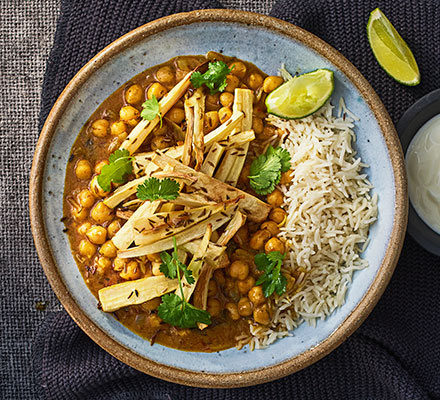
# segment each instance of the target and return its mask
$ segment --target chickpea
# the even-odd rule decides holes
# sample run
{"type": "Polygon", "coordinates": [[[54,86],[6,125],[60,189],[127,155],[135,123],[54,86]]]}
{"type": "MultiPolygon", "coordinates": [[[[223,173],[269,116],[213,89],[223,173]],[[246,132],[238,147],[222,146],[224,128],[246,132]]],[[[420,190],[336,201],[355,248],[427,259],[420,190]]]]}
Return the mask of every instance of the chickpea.
{"type": "Polygon", "coordinates": [[[245,280],[249,273],[249,267],[248,263],[245,262],[240,260],[237,260],[232,263],[229,268],[229,274],[231,277],[236,278],[240,280],[245,280]]]}
{"type": "Polygon", "coordinates": [[[91,223],[89,222],[85,222],[79,226],[77,230],[78,233],[82,235],[85,235],[88,230],[90,229],[91,225],[91,223]]]}
{"type": "Polygon", "coordinates": [[[118,136],[123,133],[126,132],[127,128],[126,124],[124,121],[120,120],[112,123],[110,129],[111,135],[116,136],[118,136]]]}
{"type": "Polygon", "coordinates": [[[247,297],[244,297],[240,299],[237,306],[239,314],[242,316],[248,316],[252,315],[253,311],[253,306],[252,304],[247,297]]]}
{"type": "Polygon", "coordinates": [[[177,62],[176,62],[179,69],[186,71],[190,71],[197,67],[200,63],[198,59],[194,57],[184,56],[185,57],[181,57],[177,58],[177,62]]]}
{"type": "Polygon", "coordinates": [[[104,197],[109,194],[109,192],[102,189],[98,182],[97,178],[99,177],[95,176],[90,183],[90,190],[95,197],[104,197]]]}
{"type": "Polygon", "coordinates": [[[275,135],[276,135],[276,130],[274,127],[270,126],[265,126],[260,134],[257,135],[258,139],[263,140],[267,140],[271,138],[275,135]]]}
{"type": "Polygon", "coordinates": [[[270,232],[271,236],[276,236],[279,234],[280,230],[277,224],[273,221],[266,221],[261,225],[261,229],[266,230],[270,232]]]}
{"type": "Polygon", "coordinates": [[[78,196],[79,204],[80,202],[81,206],[89,208],[93,205],[95,201],[95,197],[93,195],[88,189],[85,189],[81,191],[78,196]]]}
{"type": "Polygon", "coordinates": [[[229,65],[229,69],[231,69],[231,74],[232,74],[241,79],[243,79],[246,73],[247,69],[244,63],[239,61],[235,61],[237,62],[234,62],[229,65]]]}
{"type": "Polygon", "coordinates": [[[233,238],[234,242],[238,244],[239,246],[243,246],[247,244],[248,242],[248,227],[247,225],[243,225],[236,233],[233,238]]]}
{"type": "MultiPolygon", "coordinates": [[[[137,125],[139,121],[139,118],[135,118],[128,120],[127,123],[130,127],[133,127],[137,125]]],[[[119,135],[118,134],[118,139],[121,135],[123,134],[119,135]]]]}
{"type": "Polygon", "coordinates": [[[125,267],[126,261],[127,260],[116,257],[113,262],[113,269],[118,272],[123,270],[125,267]]]}
{"type": "Polygon", "coordinates": [[[205,112],[204,125],[204,132],[207,133],[211,132],[213,130],[218,127],[220,123],[219,120],[219,116],[217,111],[210,111],[206,113],[205,112]]]}
{"type": "Polygon", "coordinates": [[[152,151],[158,150],[162,150],[171,146],[172,145],[172,141],[170,138],[163,136],[157,136],[153,138],[150,145],[152,151]]]}
{"type": "Polygon", "coordinates": [[[243,249],[236,249],[232,255],[231,257],[232,261],[240,260],[246,262],[248,262],[249,259],[253,259],[253,254],[243,249]]]}
{"type": "Polygon", "coordinates": [[[221,123],[223,123],[227,121],[232,115],[232,110],[228,107],[222,107],[218,112],[219,119],[221,123]]]}
{"type": "Polygon", "coordinates": [[[265,93],[269,93],[279,87],[284,81],[281,77],[277,76],[269,76],[264,79],[263,86],[263,90],[265,93]]]}
{"type": "Polygon", "coordinates": [[[225,278],[223,271],[220,269],[218,269],[214,271],[214,277],[216,281],[219,285],[224,285],[226,281],[225,278]]]}
{"type": "Polygon", "coordinates": [[[263,77],[258,73],[251,73],[248,79],[248,84],[249,88],[253,90],[257,90],[263,83],[263,77]]]}
{"type": "Polygon", "coordinates": [[[90,162],[84,159],[78,162],[76,166],[75,171],[77,178],[81,180],[86,180],[90,178],[92,174],[92,170],[90,162]]]}
{"type": "Polygon", "coordinates": [[[223,61],[224,63],[224,56],[221,54],[214,51],[210,51],[206,54],[206,58],[211,61],[223,61]]]}
{"type": "Polygon", "coordinates": [[[226,85],[225,91],[228,92],[233,93],[238,86],[239,86],[240,82],[239,78],[237,76],[230,74],[226,76],[227,87],[226,85]]]}
{"type": "Polygon", "coordinates": [[[229,277],[228,276],[225,280],[224,289],[228,292],[234,289],[235,285],[235,280],[229,277]]]}
{"type": "Polygon", "coordinates": [[[102,138],[106,136],[109,127],[109,123],[107,120],[103,119],[99,119],[94,121],[91,125],[91,133],[96,137],[102,138]]]}
{"type": "Polygon", "coordinates": [[[105,243],[107,235],[107,229],[101,226],[94,225],[87,231],[86,235],[88,238],[92,243],[100,245],[105,243]]]}
{"type": "Polygon", "coordinates": [[[164,66],[159,69],[156,73],[156,77],[161,83],[169,85],[173,83],[175,79],[175,75],[173,69],[169,66],[164,66]]]}
{"type": "Polygon", "coordinates": [[[128,122],[131,120],[139,118],[140,112],[134,107],[130,105],[121,108],[119,114],[122,121],[128,122]]]}
{"type": "Polygon", "coordinates": [[[249,290],[248,295],[249,300],[255,305],[253,306],[257,306],[265,302],[266,299],[265,299],[261,286],[254,286],[249,290]]]}
{"type": "Polygon", "coordinates": [[[103,223],[111,221],[113,217],[112,214],[113,210],[105,205],[103,202],[98,202],[94,207],[91,212],[91,216],[93,220],[94,220],[99,224],[103,224],[103,223]]]}
{"type": "Polygon", "coordinates": [[[111,240],[108,240],[102,245],[99,251],[103,256],[110,258],[115,258],[117,255],[117,249],[116,247],[111,240]]]}
{"type": "Polygon", "coordinates": [[[279,239],[275,237],[273,237],[266,242],[265,247],[265,252],[268,253],[272,251],[279,251],[280,253],[284,253],[285,251],[285,246],[283,242],[279,239]]]}
{"type": "Polygon", "coordinates": [[[255,279],[253,276],[249,275],[246,279],[237,281],[237,288],[240,294],[245,295],[249,292],[249,291],[255,284],[255,279]]]}
{"type": "Polygon", "coordinates": [[[147,95],[148,99],[152,99],[154,95],[158,100],[160,99],[167,93],[167,89],[161,84],[157,82],[154,82],[149,88],[147,92],[147,95]]]}
{"type": "Polygon", "coordinates": [[[79,251],[81,255],[85,257],[90,258],[95,254],[96,250],[96,246],[91,243],[86,239],[82,239],[79,245],[79,251]]]}
{"type": "Polygon", "coordinates": [[[141,270],[137,261],[133,260],[127,263],[125,268],[120,272],[120,277],[126,280],[132,280],[140,278],[141,274],[141,270]]]}
{"type": "Polygon", "coordinates": [[[223,92],[220,96],[220,102],[222,106],[226,107],[230,107],[233,105],[234,99],[234,94],[227,92],[223,92]]]}
{"type": "Polygon", "coordinates": [[[268,325],[270,322],[270,316],[266,304],[262,305],[264,306],[256,307],[253,312],[253,317],[254,321],[260,324],[264,325],[268,325]]]}
{"type": "Polygon", "coordinates": [[[75,221],[82,221],[86,219],[88,213],[86,208],[82,207],[78,208],[72,208],[71,212],[73,217],[75,221]]]}
{"type": "Polygon", "coordinates": [[[232,320],[236,320],[240,319],[240,315],[238,311],[238,308],[236,304],[232,302],[228,302],[227,304],[226,302],[225,308],[229,313],[229,315],[232,320]]]}
{"type": "Polygon", "coordinates": [[[174,107],[170,109],[170,110],[166,115],[171,121],[177,124],[181,124],[185,118],[185,113],[183,109],[181,108],[174,107]]]}
{"type": "Polygon", "coordinates": [[[114,237],[119,230],[120,230],[121,226],[120,222],[117,220],[115,220],[111,222],[107,228],[107,232],[109,237],[110,238],[114,237]]]}
{"type": "Polygon", "coordinates": [[[277,189],[276,188],[273,192],[267,195],[267,202],[274,207],[279,207],[283,204],[284,200],[284,197],[281,191],[277,189]]]}
{"type": "Polygon", "coordinates": [[[253,234],[250,240],[249,244],[252,250],[261,250],[263,247],[266,241],[270,239],[271,235],[267,230],[259,230],[253,234]]]}
{"type": "Polygon", "coordinates": [[[263,121],[261,118],[254,116],[253,115],[252,122],[252,128],[257,136],[262,134],[264,128],[263,121]]]}
{"type": "Polygon", "coordinates": [[[163,275],[163,271],[162,273],[160,270],[161,263],[157,262],[153,262],[152,265],[152,274],[155,276],[163,275]]]}
{"type": "Polygon", "coordinates": [[[122,142],[128,137],[128,133],[126,132],[121,133],[119,136],[118,134],[118,139],[122,142]]]}
{"type": "Polygon", "coordinates": [[[135,104],[141,102],[143,93],[142,94],[142,89],[140,85],[136,84],[134,84],[127,89],[125,93],[125,99],[127,103],[131,104],[135,104]]]}
{"type": "Polygon", "coordinates": [[[208,94],[206,97],[205,104],[207,109],[210,110],[217,110],[219,106],[219,104],[220,94],[218,93],[214,94],[208,94]]]}
{"type": "Polygon", "coordinates": [[[247,184],[249,181],[248,175],[249,177],[250,175],[250,171],[251,165],[250,163],[246,163],[243,167],[241,173],[240,172],[239,182],[243,184],[247,184]]]}
{"type": "Polygon", "coordinates": [[[208,296],[215,296],[218,290],[217,288],[217,284],[215,280],[211,279],[209,282],[208,287],[208,296]]]}
{"type": "Polygon", "coordinates": [[[98,272],[98,273],[102,274],[111,267],[112,263],[110,259],[106,257],[102,256],[101,256],[97,258],[95,262],[98,272]]]}
{"type": "Polygon", "coordinates": [[[157,309],[159,306],[161,302],[161,297],[156,297],[144,303],[142,303],[141,307],[146,311],[150,311],[150,312],[157,309]]]}
{"type": "Polygon", "coordinates": [[[210,315],[214,317],[219,315],[221,310],[221,305],[219,300],[215,298],[209,297],[207,301],[207,311],[208,311],[210,315]]]}
{"type": "Polygon", "coordinates": [[[167,127],[168,126],[164,125],[161,127],[158,125],[157,125],[152,132],[154,136],[165,136],[167,133],[167,127]]]}
{"type": "Polygon", "coordinates": [[[286,213],[283,209],[279,208],[274,208],[270,213],[269,218],[276,223],[279,224],[283,222],[287,214],[286,213]]]}
{"type": "Polygon", "coordinates": [[[147,254],[147,259],[152,262],[158,263],[162,263],[162,260],[160,256],[160,253],[153,253],[148,255],[147,254]]]}
{"type": "Polygon", "coordinates": [[[110,163],[106,160],[102,160],[95,164],[94,170],[95,174],[100,174],[104,165],[108,165],[110,163]]]}
{"type": "Polygon", "coordinates": [[[293,179],[292,173],[293,175],[293,171],[294,170],[290,169],[289,170],[281,174],[280,184],[286,185],[290,183],[293,179]]]}

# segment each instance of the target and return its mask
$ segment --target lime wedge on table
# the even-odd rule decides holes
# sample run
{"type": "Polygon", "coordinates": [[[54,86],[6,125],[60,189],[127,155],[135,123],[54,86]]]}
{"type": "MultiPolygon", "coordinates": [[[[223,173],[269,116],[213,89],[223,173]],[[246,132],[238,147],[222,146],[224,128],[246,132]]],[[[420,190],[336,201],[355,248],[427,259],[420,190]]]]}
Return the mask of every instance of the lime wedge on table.
{"type": "Polygon", "coordinates": [[[334,89],[334,80],[332,71],[325,69],[319,69],[314,71],[297,76],[286,82],[269,94],[266,99],[266,106],[269,113],[288,119],[296,119],[305,117],[315,112],[322,107],[331,95],[334,89]]]}
{"type": "Polygon", "coordinates": [[[420,83],[420,73],[415,59],[411,50],[391,23],[379,8],[377,8],[371,12],[367,26],[368,39],[374,55],[380,65],[389,75],[400,83],[411,86],[416,85],[420,83]]]}

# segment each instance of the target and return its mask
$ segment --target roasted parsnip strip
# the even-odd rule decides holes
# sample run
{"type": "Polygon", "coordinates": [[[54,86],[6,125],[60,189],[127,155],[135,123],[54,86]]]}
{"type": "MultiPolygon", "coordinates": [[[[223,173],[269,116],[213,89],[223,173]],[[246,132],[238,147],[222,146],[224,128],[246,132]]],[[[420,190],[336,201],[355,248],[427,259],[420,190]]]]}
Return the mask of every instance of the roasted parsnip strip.
{"type": "MultiPolygon", "coordinates": [[[[225,252],[226,250],[226,246],[221,246],[215,243],[209,242],[207,250],[205,256],[205,261],[215,266],[220,265],[220,264],[224,265],[224,256],[228,257],[225,252]]],[[[194,255],[195,255],[201,244],[202,239],[199,239],[186,243],[180,246],[180,248],[194,255]]]]}
{"type": "Polygon", "coordinates": [[[201,172],[209,176],[213,175],[216,168],[226,147],[219,144],[219,142],[215,142],[211,147],[209,151],[207,156],[204,161],[200,171],[201,172]]]}
{"type": "MultiPolygon", "coordinates": [[[[183,278],[183,293],[184,299],[188,302],[195,288],[201,271],[204,266],[205,262],[204,260],[212,233],[212,226],[209,224],[200,244],[200,246],[197,250],[188,266],[188,270],[192,271],[192,276],[194,279],[194,283],[189,284],[185,278],[183,278]]],[[[180,298],[182,294],[179,289],[176,289],[175,295],[176,293],[180,298]]]]}
{"type": "MultiPolygon", "coordinates": [[[[178,246],[203,236],[206,231],[208,225],[212,223],[212,229],[213,231],[217,229],[228,221],[235,211],[236,207],[231,207],[230,209],[213,215],[207,219],[179,233],[174,236],[178,246]]],[[[118,256],[122,258],[128,258],[137,257],[150,254],[157,253],[173,248],[174,244],[172,236],[153,243],[132,248],[118,252],[118,256]]],[[[173,233],[171,230],[171,236],[173,233]]]]}
{"type": "Polygon", "coordinates": [[[168,125],[172,127],[174,134],[175,139],[178,141],[182,141],[182,143],[185,139],[185,134],[180,126],[165,116],[163,119],[165,120],[168,125]]]}
{"type": "Polygon", "coordinates": [[[112,239],[113,244],[119,249],[127,249],[133,241],[135,237],[136,232],[134,228],[134,224],[139,220],[153,216],[160,204],[159,200],[152,202],[147,201],[140,206],[129,219],[116,234],[112,239]]]}
{"type": "Polygon", "coordinates": [[[242,214],[242,213],[238,211],[233,217],[227,226],[218,240],[217,243],[218,244],[222,246],[226,246],[240,228],[245,224],[246,220],[246,216],[242,214]]]}
{"type": "Polygon", "coordinates": [[[207,149],[215,142],[223,140],[235,129],[239,127],[245,115],[241,112],[237,112],[232,114],[232,115],[228,120],[218,127],[206,135],[205,135],[204,139],[205,149],[207,149]]]}
{"type": "Polygon", "coordinates": [[[117,217],[122,219],[127,220],[133,215],[134,211],[130,210],[116,210],[116,215],[117,217]]]}
{"type": "Polygon", "coordinates": [[[136,280],[124,282],[103,288],[98,291],[99,301],[104,312],[112,312],[124,307],[131,305],[140,304],[175,290],[178,286],[178,279],[172,280],[162,275],[157,276],[152,276],[136,280]]]}
{"type": "MultiPolygon", "coordinates": [[[[241,130],[244,131],[250,130],[252,127],[253,101],[253,94],[251,90],[247,89],[237,89],[235,91],[233,108],[233,112],[241,111],[244,115],[241,125],[241,130]]],[[[249,146],[248,142],[242,146],[240,151],[235,156],[235,161],[229,172],[225,182],[233,186],[236,186],[242,169],[244,165],[249,146]]]]}
{"type": "Polygon", "coordinates": [[[193,193],[189,194],[185,193],[180,193],[178,197],[174,200],[171,200],[170,203],[174,203],[173,204],[185,206],[193,208],[201,207],[209,205],[212,205],[216,204],[216,203],[207,199],[204,195],[197,193],[193,193]]]}
{"type": "MultiPolygon", "coordinates": [[[[128,150],[131,155],[137,150],[159,122],[160,120],[159,115],[151,121],[142,120],[138,123],[119,148],[128,150]]],[[[159,101],[159,107],[161,115],[165,115],[178,101],[190,86],[190,79],[193,72],[192,70],[159,101]]]]}
{"type": "Polygon", "coordinates": [[[204,156],[204,125],[205,103],[205,96],[202,88],[198,88],[194,94],[191,98],[193,103],[194,122],[193,125],[193,149],[196,163],[194,167],[195,171],[199,171],[202,165],[204,156]]]}
{"type": "MultiPolygon", "coordinates": [[[[208,263],[205,263],[205,265],[199,276],[198,283],[194,291],[193,296],[193,302],[194,306],[200,309],[205,310],[207,309],[207,303],[209,286],[209,282],[212,276],[214,269],[214,267],[208,263]]],[[[201,330],[205,329],[208,326],[199,322],[197,327],[201,330]]]]}
{"type": "Polygon", "coordinates": [[[179,162],[159,153],[151,160],[162,169],[168,165],[173,166],[175,171],[192,174],[199,179],[191,186],[195,189],[200,189],[210,199],[217,202],[227,201],[234,198],[242,197],[238,204],[240,211],[246,215],[251,221],[258,222],[263,222],[267,217],[272,207],[257,198],[247,193],[235,188],[207,175],[186,166],[179,162]]]}
{"type": "Polygon", "coordinates": [[[151,176],[151,173],[158,169],[154,164],[150,162],[150,164],[145,168],[144,173],[145,175],[139,178],[137,178],[128,182],[122,186],[118,187],[111,196],[104,200],[104,204],[109,207],[113,208],[136,192],[138,186],[144,182],[147,178],[151,176]]]}
{"type": "Polygon", "coordinates": [[[181,161],[184,165],[191,165],[192,157],[193,146],[194,126],[194,111],[188,99],[184,103],[184,107],[186,123],[187,127],[185,136],[185,140],[183,146],[183,150],[182,154],[181,161]]]}
{"type": "Polygon", "coordinates": [[[186,211],[175,211],[168,213],[159,213],[139,223],[135,228],[140,229],[139,225],[142,225],[141,231],[136,235],[134,240],[137,245],[146,245],[186,230],[211,216],[221,212],[225,207],[223,203],[219,205],[203,207],[186,211]]]}
{"type": "MultiPolygon", "coordinates": [[[[140,153],[135,155],[132,163],[133,165],[133,173],[136,175],[144,175],[144,171],[147,167],[151,165],[151,160],[155,153],[154,151],[144,153],[140,153]]],[[[172,158],[177,159],[181,158],[183,153],[183,146],[176,146],[163,149],[162,152],[172,158]]],[[[157,166],[156,166],[153,172],[157,170],[157,166]]]]}
{"type": "Polygon", "coordinates": [[[190,185],[198,180],[194,177],[183,173],[171,171],[159,171],[152,174],[152,177],[155,177],[159,179],[169,178],[174,179],[180,182],[181,180],[182,182],[190,185]]]}

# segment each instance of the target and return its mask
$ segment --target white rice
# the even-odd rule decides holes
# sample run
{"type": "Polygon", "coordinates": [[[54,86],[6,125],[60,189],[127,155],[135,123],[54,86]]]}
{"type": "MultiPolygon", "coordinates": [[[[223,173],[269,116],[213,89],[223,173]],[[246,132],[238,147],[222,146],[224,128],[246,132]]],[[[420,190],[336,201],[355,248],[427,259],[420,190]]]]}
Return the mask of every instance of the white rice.
{"type": "Polygon", "coordinates": [[[239,347],[248,342],[251,349],[265,347],[279,338],[290,335],[292,330],[305,321],[314,327],[318,319],[324,319],[345,302],[345,295],[354,271],[366,268],[369,263],[359,256],[368,243],[369,226],[377,219],[377,195],[370,196],[372,186],[363,170],[366,166],[357,155],[351,144],[356,140],[353,121],[359,119],[348,110],[341,98],[337,117],[333,115],[333,107],[328,103],[318,112],[306,119],[287,121],[271,115],[267,120],[282,131],[280,145],[291,153],[293,171],[291,184],[278,186],[285,196],[284,208],[288,214],[287,220],[279,235],[286,242],[289,252],[283,267],[284,274],[295,278],[284,294],[273,301],[274,316],[270,327],[250,326],[251,338],[240,337],[239,347]]]}

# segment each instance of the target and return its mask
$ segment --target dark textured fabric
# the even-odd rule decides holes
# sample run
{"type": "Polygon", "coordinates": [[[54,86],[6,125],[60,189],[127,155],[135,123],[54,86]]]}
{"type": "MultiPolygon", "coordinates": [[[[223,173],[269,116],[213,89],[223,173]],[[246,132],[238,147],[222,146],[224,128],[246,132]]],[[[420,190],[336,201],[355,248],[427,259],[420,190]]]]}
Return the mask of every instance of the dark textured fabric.
{"type": "MultiPolygon", "coordinates": [[[[164,382],[138,372],[116,360],[98,347],[79,329],[64,312],[49,314],[34,343],[34,367],[38,374],[42,398],[51,399],[271,399],[415,399],[440,398],[440,258],[430,255],[407,236],[396,271],[388,288],[374,311],[357,332],[329,356],[302,371],[274,382],[249,388],[226,390],[195,389],[164,382]]],[[[440,13],[437,1],[351,1],[300,0],[294,1],[278,1],[270,15],[287,20],[314,33],[341,51],[368,79],[381,97],[395,122],[414,101],[431,90],[440,87],[440,13]],[[386,75],[376,63],[368,46],[365,28],[369,13],[377,6],[381,7],[413,49],[422,73],[422,84],[414,88],[401,86],[386,75]]],[[[128,2],[105,0],[92,7],[78,3],[65,2],[47,72],[43,94],[42,121],[59,93],[77,69],[106,44],[132,28],[162,15],[188,9],[190,5],[182,1],[168,7],[162,2],[132,1],[128,2]],[[133,2],[140,14],[130,12],[133,2]]],[[[200,1],[191,4],[192,8],[218,7],[214,2],[200,1]]]]}

